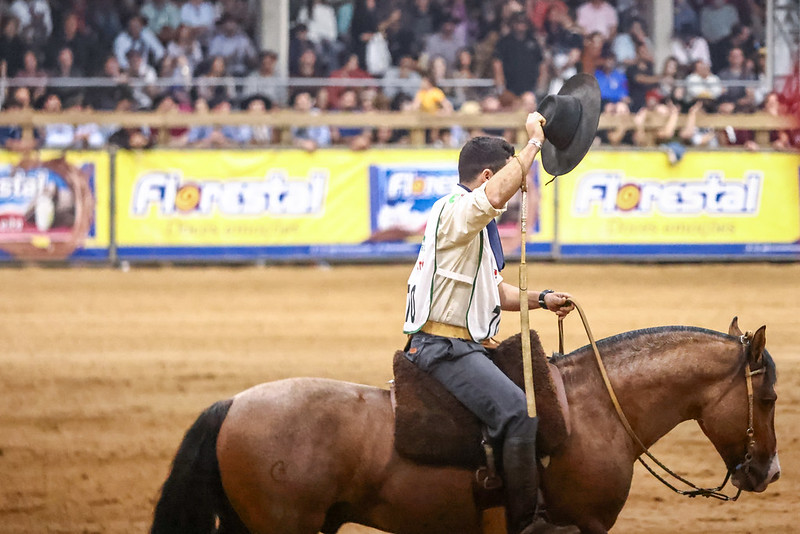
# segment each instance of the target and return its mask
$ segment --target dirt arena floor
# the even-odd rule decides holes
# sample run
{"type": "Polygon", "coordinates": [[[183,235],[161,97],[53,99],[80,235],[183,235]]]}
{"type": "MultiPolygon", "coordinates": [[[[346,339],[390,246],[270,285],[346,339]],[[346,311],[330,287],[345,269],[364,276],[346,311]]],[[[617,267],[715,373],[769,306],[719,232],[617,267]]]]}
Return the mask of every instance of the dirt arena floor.
{"type": "MultiPolygon", "coordinates": [[[[155,498],[184,431],[208,404],[260,382],[302,375],[324,376],[385,387],[391,376],[391,354],[405,342],[401,330],[407,268],[401,266],[185,268],[80,269],[0,268],[0,341],[0,533],[126,533],[147,531],[155,498]]],[[[637,328],[673,324],[695,325],[724,331],[735,314],[744,330],[767,324],[768,344],[779,371],[776,421],[783,477],[763,494],[745,494],[736,504],[674,496],[638,466],[630,497],[613,532],[621,533],[695,531],[707,533],[800,532],[800,318],[800,264],[664,265],[573,265],[529,263],[530,287],[565,289],[583,304],[597,338],[637,328]]],[[[723,477],[723,463],[695,423],[684,423],[658,443],[653,452],[679,472],[710,486],[723,477]]],[[[547,351],[557,348],[555,316],[539,311],[531,313],[531,326],[540,331],[547,351]]],[[[586,344],[576,313],[566,321],[568,349],[586,344]]],[[[518,332],[518,314],[506,313],[499,338],[518,332]]],[[[362,527],[347,527],[345,534],[376,532],[362,527]]],[[[516,283],[517,271],[507,268],[506,278],[516,283]]]]}

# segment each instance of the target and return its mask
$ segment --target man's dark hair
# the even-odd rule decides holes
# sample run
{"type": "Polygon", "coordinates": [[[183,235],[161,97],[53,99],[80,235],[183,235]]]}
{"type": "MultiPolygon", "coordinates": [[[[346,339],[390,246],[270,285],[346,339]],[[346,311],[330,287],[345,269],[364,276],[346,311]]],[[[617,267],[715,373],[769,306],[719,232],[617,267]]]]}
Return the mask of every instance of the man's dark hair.
{"type": "Polygon", "coordinates": [[[459,183],[467,184],[475,180],[476,176],[484,169],[488,169],[495,173],[505,166],[509,157],[514,156],[514,147],[504,139],[497,137],[479,136],[469,140],[461,150],[458,163],[459,183]]]}

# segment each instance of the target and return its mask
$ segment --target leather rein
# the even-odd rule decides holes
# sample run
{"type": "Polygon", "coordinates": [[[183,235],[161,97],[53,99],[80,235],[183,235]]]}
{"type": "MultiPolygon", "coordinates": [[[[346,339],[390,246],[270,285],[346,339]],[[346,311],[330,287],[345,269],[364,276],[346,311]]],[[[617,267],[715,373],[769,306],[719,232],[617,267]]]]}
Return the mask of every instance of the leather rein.
{"type": "MultiPolygon", "coordinates": [[[[751,372],[749,361],[745,367],[745,379],[747,388],[748,404],[747,450],[743,462],[733,470],[729,469],[723,481],[717,488],[702,488],[682,477],[671,470],[655,457],[641,441],[631,426],[622,409],[609,378],[584,312],[578,303],[572,299],[569,301],[577,310],[581,318],[606,388],[619,418],[628,434],[641,449],[646,456],[669,475],[692,489],[686,490],[676,487],[658,473],[639,455],[637,459],[654,477],[676,493],[693,498],[699,496],[726,501],[737,501],[742,491],[741,487],[733,497],[721,492],[730,479],[732,473],[741,468],[748,475],[755,447],[754,430],[754,397],[752,381],[752,376],[766,372],[764,367],[751,372]]],[[[558,321],[559,337],[559,352],[564,355],[563,338],[563,317],[559,317],[558,321]]],[[[752,336],[749,332],[740,336],[740,341],[744,349],[749,345],[752,336]]]]}

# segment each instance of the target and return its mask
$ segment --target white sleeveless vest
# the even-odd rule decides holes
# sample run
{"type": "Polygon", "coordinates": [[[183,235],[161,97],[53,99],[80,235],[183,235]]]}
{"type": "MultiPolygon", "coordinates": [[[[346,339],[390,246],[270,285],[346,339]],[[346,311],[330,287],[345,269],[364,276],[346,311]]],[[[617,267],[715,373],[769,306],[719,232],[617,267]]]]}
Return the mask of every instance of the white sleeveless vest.
{"type": "Polygon", "coordinates": [[[430,317],[433,296],[436,288],[443,283],[458,283],[470,285],[469,298],[463,311],[465,317],[446,322],[459,326],[466,327],[474,341],[481,341],[497,334],[500,321],[500,299],[498,284],[502,279],[498,272],[494,255],[489,244],[488,233],[485,227],[468,244],[458,249],[473,256],[460,267],[442,265],[438,253],[438,232],[441,215],[454,196],[462,196],[456,193],[438,200],[431,209],[421,248],[415,265],[408,279],[404,333],[409,334],[418,332],[430,317]]]}

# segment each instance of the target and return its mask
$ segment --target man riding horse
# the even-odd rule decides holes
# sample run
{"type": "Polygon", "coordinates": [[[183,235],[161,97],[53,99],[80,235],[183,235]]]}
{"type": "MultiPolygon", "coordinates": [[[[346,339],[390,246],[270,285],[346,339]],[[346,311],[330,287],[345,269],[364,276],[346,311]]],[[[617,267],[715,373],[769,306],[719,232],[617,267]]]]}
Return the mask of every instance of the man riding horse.
{"type": "MultiPolygon", "coordinates": [[[[486,425],[489,438],[502,446],[502,462],[506,501],[507,530],[509,534],[532,533],[538,498],[538,474],[535,450],[538,420],[528,415],[525,393],[489,359],[486,347],[499,329],[501,310],[520,311],[522,297],[519,289],[505,282],[500,274],[505,264],[495,218],[504,212],[508,202],[524,184],[528,171],[547,140],[545,168],[555,175],[568,173],[586,153],[596,130],[599,104],[593,109],[593,82],[582,77],[571,81],[557,97],[547,97],[538,112],[529,114],[525,125],[529,140],[517,156],[512,145],[500,138],[476,137],[467,142],[460,152],[458,164],[459,182],[453,193],[437,201],[431,210],[420,252],[409,279],[404,331],[410,338],[405,354],[409,360],[436,379],[486,425]]],[[[563,318],[573,309],[568,293],[545,290],[531,293],[527,305],[549,310],[563,318]]]]}

